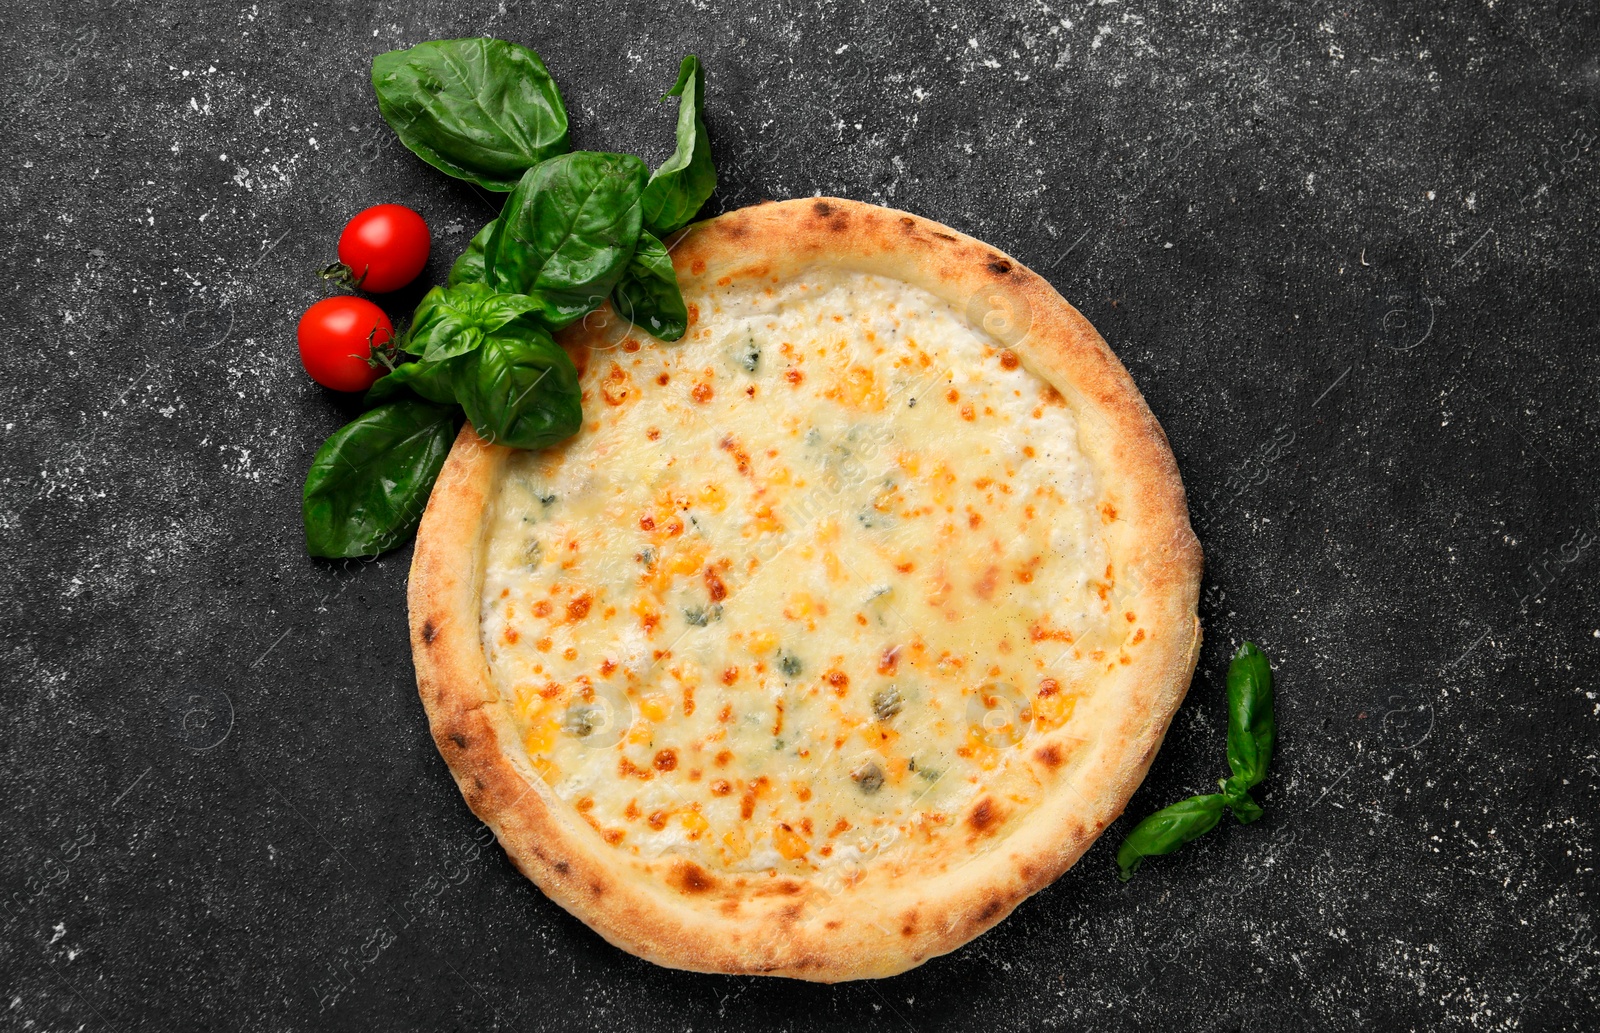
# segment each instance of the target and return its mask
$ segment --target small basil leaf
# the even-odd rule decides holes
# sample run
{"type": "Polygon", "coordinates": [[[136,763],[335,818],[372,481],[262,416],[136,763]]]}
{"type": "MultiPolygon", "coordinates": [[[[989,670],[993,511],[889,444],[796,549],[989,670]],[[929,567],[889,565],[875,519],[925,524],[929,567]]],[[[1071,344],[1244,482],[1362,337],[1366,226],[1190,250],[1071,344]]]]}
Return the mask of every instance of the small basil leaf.
{"type": "Polygon", "coordinates": [[[526,170],[568,149],[568,119],[559,91],[538,55],[526,48],[494,38],[428,41],[410,49],[378,55],[373,62],[371,77],[381,113],[407,147],[425,161],[448,174],[498,192],[511,191],[526,170]]]}
{"type": "Polygon", "coordinates": [[[466,250],[453,265],[447,279],[447,285],[453,287],[468,283],[482,283],[486,281],[484,251],[494,227],[494,220],[490,220],[471,240],[466,250]]]}
{"type": "Polygon", "coordinates": [[[642,232],[634,254],[612,294],[612,303],[619,315],[663,341],[677,341],[687,331],[688,313],[667,248],[658,238],[647,232],[642,232]]]}
{"type": "Polygon", "coordinates": [[[1214,828],[1221,818],[1226,798],[1219,793],[1192,797],[1158,811],[1141,821],[1124,839],[1117,854],[1121,880],[1126,881],[1137,871],[1145,857],[1169,854],[1214,828]]]}
{"type": "Polygon", "coordinates": [[[554,329],[566,325],[599,305],[617,284],[633,254],[641,229],[640,199],[645,183],[646,167],[634,156],[589,152],[576,152],[553,158],[528,171],[508,199],[485,248],[486,281],[501,291],[541,297],[547,304],[540,317],[554,329]]]}
{"type": "Polygon", "coordinates": [[[434,287],[422,300],[415,311],[404,349],[432,363],[455,357],[477,348],[486,334],[492,333],[523,314],[540,309],[540,301],[523,295],[499,293],[481,282],[451,287],[434,287]]]}
{"type": "Polygon", "coordinates": [[[412,400],[394,402],[361,415],[328,438],[315,455],[303,486],[302,511],[307,550],[313,556],[332,558],[374,556],[402,543],[415,532],[433,485],[448,454],[460,420],[455,409],[412,400]]]}
{"type": "Polygon", "coordinates": [[[398,397],[408,390],[425,399],[440,404],[455,405],[454,370],[461,363],[459,359],[442,362],[415,361],[401,364],[375,382],[366,394],[365,401],[370,406],[398,397]]]}
{"type": "Polygon", "coordinates": [[[709,143],[709,134],[702,117],[704,106],[704,75],[697,56],[689,55],[682,59],[677,83],[661,98],[680,97],[675,151],[652,175],[644,193],[643,204],[645,226],[656,235],[664,237],[690,222],[716,187],[716,174],[709,143]]]}
{"type": "Polygon", "coordinates": [[[1247,790],[1259,784],[1265,777],[1275,742],[1276,731],[1272,674],[1269,662],[1255,645],[1246,641],[1231,662],[1227,676],[1227,693],[1229,709],[1227,754],[1234,777],[1228,780],[1247,790]]]}
{"type": "Polygon", "coordinates": [[[1261,818],[1265,811],[1256,803],[1247,790],[1243,788],[1231,778],[1222,782],[1223,793],[1227,806],[1237,820],[1242,824],[1249,824],[1261,818]]]}
{"type": "Polygon", "coordinates": [[[528,320],[517,320],[487,337],[479,348],[466,356],[454,376],[455,392],[480,437],[489,442],[528,449],[545,447],[573,435],[582,425],[581,392],[574,364],[547,331],[528,320]]]}

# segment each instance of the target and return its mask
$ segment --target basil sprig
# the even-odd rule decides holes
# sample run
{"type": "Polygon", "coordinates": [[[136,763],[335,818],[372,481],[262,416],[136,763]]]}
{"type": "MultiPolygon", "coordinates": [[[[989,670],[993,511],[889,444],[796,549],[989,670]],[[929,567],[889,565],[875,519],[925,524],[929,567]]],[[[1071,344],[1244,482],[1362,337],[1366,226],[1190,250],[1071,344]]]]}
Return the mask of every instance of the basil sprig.
{"type": "Polygon", "coordinates": [[[520,448],[543,448],[573,434],[581,425],[581,393],[574,364],[539,321],[541,302],[529,296],[496,292],[481,282],[434,289],[422,299],[398,350],[417,357],[398,365],[369,389],[369,401],[379,402],[407,389],[428,400],[459,404],[484,440],[520,448]]]}
{"type": "Polygon", "coordinates": [[[567,111],[540,57],[529,49],[495,39],[436,40],[374,58],[372,80],[382,114],[409,150],[447,174],[509,195],[501,213],[478,231],[450,270],[447,286],[431,290],[418,305],[407,333],[383,360],[393,367],[367,393],[373,409],[331,437],[314,459],[305,485],[303,511],[308,552],[329,557],[374,555],[403,542],[414,530],[463,415],[486,441],[522,448],[545,448],[577,432],[582,422],[581,391],[573,362],[551,335],[609,301],[618,313],[664,341],[678,340],[687,330],[688,314],[663,237],[688,224],[717,183],[704,120],[704,76],[697,57],[685,57],[669,96],[680,98],[675,151],[652,176],[637,156],[569,151],[567,111]]]}
{"type": "Polygon", "coordinates": [[[1232,775],[1219,781],[1221,793],[1194,796],[1158,811],[1141,821],[1124,839],[1116,855],[1121,880],[1131,879],[1146,857],[1169,854],[1213,829],[1228,810],[1244,825],[1256,821],[1264,813],[1249,792],[1265,778],[1276,738],[1272,674],[1269,662],[1254,644],[1246,641],[1232,660],[1227,677],[1229,717],[1227,754],[1232,775]]]}
{"type": "Polygon", "coordinates": [[[531,50],[499,39],[432,40],[407,49],[378,55],[373,62],[371,78],[382,115],[408,149],[443,172],[499,193],[512,190],[528,168],[568,150],[568,118],[560,93],[539,56],[531,50]]]}
{"type": "Polygon", "coordinates": [[[407,335],[407,351],[420,355],[431,363],[464,354],[479,346],[486,335],[500,329],[518,317],[541,308],[538,300],[524,295],[496,292],[483,283],[444,288],[435,287],[419,302],[407,335]]]}

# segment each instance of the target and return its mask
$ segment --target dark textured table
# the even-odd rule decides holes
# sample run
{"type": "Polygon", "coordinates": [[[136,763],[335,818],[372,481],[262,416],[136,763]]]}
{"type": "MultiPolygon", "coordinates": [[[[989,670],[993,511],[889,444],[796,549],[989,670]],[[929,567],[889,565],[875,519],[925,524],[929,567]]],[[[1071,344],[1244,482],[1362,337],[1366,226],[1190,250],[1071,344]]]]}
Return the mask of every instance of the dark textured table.
{"type": "Polygon", "coordinates": [[[1600,1021],[1595,869],[1600,691],[1596,182],[1600,182],[1600,19],[1589,2],[1321,3],[758,3],[467,4],[173,3],[11,4],[0,18],[5,292],[0,469],[5,757],[0,783],[0,1013],[7,1029],[1192,1029],[1593,1030],[1600,1021]],[[368,564],[324,565],[303,556],[298,515],[300,480],[315,446],[353,410],[307,382],[293,355],[297,315],[329,290],[313,276],[349,214],[379,200],[413,205],[435,228],[434,283],[498,200],[447,180],[403,150],[380,120],[366,79],[370,55],[427,38],[497,34],[537,48],[565,91],[578,147],[667,155],[673,108],[656,102],[685,51],[704,58],[721,208],[821,192],[903,207],[986,239],[1048,276],[1116,348],[1172,438],[1207,555],[1202,667],[1131,814],[1207,788],[1224,771],[1221,675],[1232,646],[1252,637],[1278,665],[1281,741],[1259,825],[1222,829],[1122,885],[1111,861],[1123,820],[1070,872],[977,942],[892,981],[834,986],[670,973],[614,950],[539,894],[481,835],[429,739],[412,678],[403,599],[409,549],[368,564]]]}

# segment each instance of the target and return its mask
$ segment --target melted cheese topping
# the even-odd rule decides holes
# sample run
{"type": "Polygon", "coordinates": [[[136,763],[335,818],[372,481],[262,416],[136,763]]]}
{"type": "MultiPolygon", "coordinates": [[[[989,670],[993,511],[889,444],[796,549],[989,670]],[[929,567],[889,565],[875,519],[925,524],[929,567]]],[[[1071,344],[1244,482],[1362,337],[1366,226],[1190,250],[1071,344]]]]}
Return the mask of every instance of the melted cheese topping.
{"type": "Polygon", "coordinates": [[[583,431],[561,448],[513,456],[493,511],[481,616],[484,646],[499,690],[512,701],[529,756],[550,786],[619,850],[645,858],[680,855],[715,870],[844,876],[893,850],[936,851],[950,837],[1025,813],[1040,784],[1024,776],[1027,735],[1063,725],[1132,626],[1118,610],[1092,470],[1078,450],[1075,417],[1056,392],[942,301],[907,284],[863,274],[821,271],[783,284],[731,284],[694,298],[695,328],[677,345],[626,343],[586,356],[583,431]]]}

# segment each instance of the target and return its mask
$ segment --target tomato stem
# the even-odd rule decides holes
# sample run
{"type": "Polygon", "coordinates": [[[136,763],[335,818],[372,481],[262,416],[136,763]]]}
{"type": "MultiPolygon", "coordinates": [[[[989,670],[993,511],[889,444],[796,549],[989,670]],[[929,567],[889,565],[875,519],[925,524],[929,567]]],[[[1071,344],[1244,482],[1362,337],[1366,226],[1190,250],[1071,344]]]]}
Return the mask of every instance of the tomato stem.
{"type": "Polygon", "coordinates": [[[383,368],[391,372],[396,368],[399,351],[393,335],[388,333],[382,341],[376,339],[381,328],[376,327],[368,334],[369,353],[366,361],[373,368],[383,368]]]}
{"type": "Polygon", "coordinates": [[[341,261],[337,261],[317,271],[320,277],[335,283],[342,287],[352,290],[360,289],[366,276],[366,270],[357,275],[351,267],[341,261]]]}

